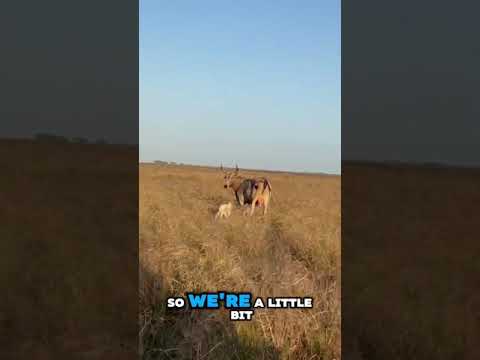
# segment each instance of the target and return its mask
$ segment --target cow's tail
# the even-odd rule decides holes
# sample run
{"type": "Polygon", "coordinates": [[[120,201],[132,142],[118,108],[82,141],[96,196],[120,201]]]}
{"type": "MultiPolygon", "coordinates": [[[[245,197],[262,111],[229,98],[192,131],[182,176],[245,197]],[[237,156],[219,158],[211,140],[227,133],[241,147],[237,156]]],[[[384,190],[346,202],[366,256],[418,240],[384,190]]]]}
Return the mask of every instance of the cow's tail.
{"type": "Polygon", "coordinates": [[[269,179],[264,178],[263,180],[265,184],[265,185],[262,192],[263,193],[267,187],[268,187],[271,194],[272,194],[272,188],[271,183],[267,180],[269,179]]]}
{"type": "Polygon", "coordinates": [[[267,180],[266,180],[268,188],[269,188],[269,196],[271,201],[274,202],[273,199],[273,193],[271,183],[267,180]]]}
{"type": "Polygon", "coordinates": [[[262,194],[264,193],[267,188],[268,188],[269,192],[269,196],[272,201],[273,201],[273,193],[271,184],[268,180],[267,178],[263,178],[264,184],[263,191],[262,189],[262,194]]]}

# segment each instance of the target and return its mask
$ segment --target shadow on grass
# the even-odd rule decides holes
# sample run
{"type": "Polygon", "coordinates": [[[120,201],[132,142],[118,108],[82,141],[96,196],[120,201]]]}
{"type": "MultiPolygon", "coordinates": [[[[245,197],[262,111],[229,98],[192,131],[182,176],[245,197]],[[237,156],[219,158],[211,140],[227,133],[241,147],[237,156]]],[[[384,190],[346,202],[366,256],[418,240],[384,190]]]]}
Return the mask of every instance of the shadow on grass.
{"type": "Polygon", "coordinates": [[[132,190],[138,188],[137,155],[135,148],[126,146],[98,146],[94,144],[73,143],[55,138],[54,142],[47,136],[47,141],[0,139],[0,149],[8,155],[0,159],[4,175],[0,180],[2,204],[0,215],[3,221],[0,231],[0,287],[4,290],[0,299],[0,355],[1,359],[106,358],[124,359],[137,353],[138,275],[137,271],[138,197],[132,190]]]}
{"type": "Polygon", "coordinates": [[[166,288],[163,278],[161,274],[153,274],[140,264],[140,352],[141,358],[146,360],[161,359],[169,360],[174,359],[228,359],[280,359],[280,354],[272,345],[267,343],[262,338],[248,339],[239,336],[233,322],[228,319],[228,314],[222,310],[204,311],[193,310],[188,308],[173,310],[166,307],[166,299],[172,295],[166,288]]]}
{"type": "Polygon", "coordinates": [[[478,282],[480,247],[478,240],[478,216],[476,210],[480,201],[479,183],[480,173],[479,169],[456,169],[401,165],[382,166],[363,164],[347,164],[342,167],[343,178],[342,185],[342,216],[344,220],[342,231],[342,349],[344,358],[377,360],[384,359],[479,359],[478,335],[480,331],[480,322],[477,315],[480,302],[478,282]]]}

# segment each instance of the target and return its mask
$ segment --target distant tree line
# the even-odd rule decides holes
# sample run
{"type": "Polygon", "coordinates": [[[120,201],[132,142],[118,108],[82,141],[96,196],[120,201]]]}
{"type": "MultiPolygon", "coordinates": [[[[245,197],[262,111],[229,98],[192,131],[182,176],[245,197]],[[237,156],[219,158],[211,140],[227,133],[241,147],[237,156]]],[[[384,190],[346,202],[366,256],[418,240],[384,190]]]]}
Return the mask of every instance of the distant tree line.
{"type": "Polygon", "coordinates": [[[35,140],[44,142],[57,143],[68,143],[69,141],[69,139],[63,136],[56,135],[45,133],[39,133],[35,135],[35,140]]]}
{"type": "Polygon", "coordinates": [[[168,162],[168,161],[155,160],[154,163],[155,164],[165,166],[183,166],[186,164],[182,163],[177,163],[172,161],[168,162]]]}
{"type": "Polygon", "coordinates": [[[88,139],[81,137],[77,137],[69,138],[64,136],[46,133],[37,133],[34,140],[49,143],[63,143],[86,144],[109,144],[105,139],[98,139],[95,141],[90,142],[88,139]]]}

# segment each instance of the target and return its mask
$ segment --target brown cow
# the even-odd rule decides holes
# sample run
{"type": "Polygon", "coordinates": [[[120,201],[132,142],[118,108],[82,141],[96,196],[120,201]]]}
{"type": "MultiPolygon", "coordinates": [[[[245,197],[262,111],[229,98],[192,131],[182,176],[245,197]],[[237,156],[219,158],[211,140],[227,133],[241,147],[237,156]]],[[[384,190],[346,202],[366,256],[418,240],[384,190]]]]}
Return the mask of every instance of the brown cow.
{"type": "Polygon", "coordinates": [[[237,201],[240,206],[246,205],[251,205],[250,215],[253,215],[255,206],[263,206],[264,210],[264,214],[266,214],[272,193],[271,183],[264,177],[256,178],[246,178],[240,175],[238,165],[236,165],[235,171],[231,172],[224,171],[223,166],[220,167],[224,175],[224,188],[230,188],[234,191],[237,201]]]}
{"type": "Polygon", "coordinates": [[[263,206],[263,215],[266,215],[271,197],[272,197],[272,188],[271,183],[265,177],[261,178],[255,179],[255,186],[254,184],[255,192],[254,197],[252,203],[250,212],[250,216],[252,216],[254,212],[255,206],[263,206]]]}

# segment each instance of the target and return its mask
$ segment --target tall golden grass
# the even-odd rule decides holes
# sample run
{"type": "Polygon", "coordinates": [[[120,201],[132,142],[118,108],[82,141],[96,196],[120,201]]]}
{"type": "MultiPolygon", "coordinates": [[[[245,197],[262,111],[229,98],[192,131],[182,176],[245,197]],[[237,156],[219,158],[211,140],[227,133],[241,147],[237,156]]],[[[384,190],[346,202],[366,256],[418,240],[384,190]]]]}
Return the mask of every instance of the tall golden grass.
{"type": "Polygon", "coordinates": [[[190,166],[168,166],[141,164],[140,169],[139,213],[140,217],[140,351],[144,359],[340,359],[340,196],[340,177],[336,176],[244,171],[243,175],[265,176],[272,182],[274,193],[269,212],[265,217],[258,209],[253,217],[244,217],[240,209],[234,209],[230,218],[215,222],[214,214],[220,204],[234,199],[233,193],[223,188],[222,174],[218,169],[190,166]],[[252,322],[231,322],[225,310],[207,311],[170,311],[166,309],[166,297],[171,296],[183,296],[186,291],[213,291],[217,290],[250,291],[255,296],[313,296],[315,306],[309,310],[291,309],[256,309],[252,322]]]}
{"type": "Polygon", "coordinates": [[[0,249],[0,355],[0,359],[130,359],[137,354],[137,243],[138,216],[137,211],[137,170],[138,152],[136,148],[127,146],[38,142],[30,140],[14,140],[0,139],[0,149],[6,156],[0,157],[0,165],[4,173],[0,179],[1,193],[0,219],[2,219],[0,249]]]}
{"type": "Polygon", "coordinates": [[[342,289],[342,338],[342,351],[345,357],[356,359],[382,360],[419,359],[480,359],[480,348],[478,344],[480,329],[478,313],[480,294],[478,290],[480,245],[478,238],[478,205],[480,201],[480,170],[406,165],[384,166],[369,164],[343,163],[342,168],[342,278],[344,282],[342,289]]]}

